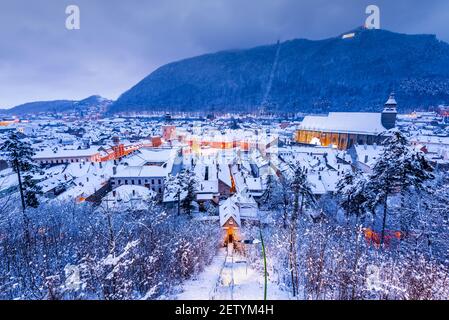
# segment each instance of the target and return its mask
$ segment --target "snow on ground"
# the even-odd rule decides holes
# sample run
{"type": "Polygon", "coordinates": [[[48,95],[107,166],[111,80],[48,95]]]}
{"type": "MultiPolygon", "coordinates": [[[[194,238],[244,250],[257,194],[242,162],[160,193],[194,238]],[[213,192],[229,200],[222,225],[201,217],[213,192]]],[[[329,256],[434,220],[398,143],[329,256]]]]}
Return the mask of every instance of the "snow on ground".
{"type": "Polygon", "coordinates": [[[204,271],[194,278],[185,282],[182,287],[183,291],[182,293],[176,296],[176,300],[210,300],[216,283],[220,280],[220,273],[226,258],[226,249],[220,249],[218,253],[210,265],[206,267],[204,271]]]}
{"type": "MultiPolygon", "coordinates": [[[[264,278],[262,273],[248,266],[245,258],[229,249],[224,248],[219,250],[218,254],[210,265],[200,274],[194,279],[185,282],[182,288],[183,292],[177,295],[175,299],[183,300],[263,300],[264,296],[264,278]]],[[[282,290],[275,284],[268,281],[268,292],[267,296],[268,300],[287,300],[290,298],[288,293],[282,290]]]]}

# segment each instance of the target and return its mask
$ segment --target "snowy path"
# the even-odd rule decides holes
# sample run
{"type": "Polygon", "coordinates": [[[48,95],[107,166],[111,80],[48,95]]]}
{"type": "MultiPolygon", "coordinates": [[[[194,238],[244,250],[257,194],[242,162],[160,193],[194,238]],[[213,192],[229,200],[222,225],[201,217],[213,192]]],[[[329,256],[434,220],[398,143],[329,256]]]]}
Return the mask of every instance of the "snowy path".
{"type": "Polygon", "coordinates": [[[220,249],[217,255],[209,266],[205,268],[205,270],[194,279],[186,281],[183,285],[183,292],[177,295],[176,298],[178,300],[210,300],[216,285],[220,279],[220,274],[223,268],[226,258],[226,249],[222,248],[224,249],[220,249]]]}
{"type": "MultiPolygon", "coordinates": [[[[183,292],[176,297],[179,300],[262,300],[264,295],[264,281],[263,274],[247,266],[245,259],[236,253],[230,248],[222,248],[219,252],[210,266],[195,279],[187,281],[183,286],[183,292]]],[[[280,290],[275,284],[268,282],[268,299],[277,300],[284,300],[289,299],[288,293],[280,290]]]]}

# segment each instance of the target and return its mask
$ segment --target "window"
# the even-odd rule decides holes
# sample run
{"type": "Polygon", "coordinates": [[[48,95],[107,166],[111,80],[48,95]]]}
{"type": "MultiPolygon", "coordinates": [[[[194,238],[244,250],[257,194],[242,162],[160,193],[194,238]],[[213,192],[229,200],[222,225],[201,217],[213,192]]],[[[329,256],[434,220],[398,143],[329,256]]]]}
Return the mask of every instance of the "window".
{"type": "Polygon", "coordinates": [[[134,178],[133,180],[131,180],[132,185],[136,185],[135,184],[134,178]]]}
{"type": "Polygon", "coordinates": [[[155,184],[155,180],[153,178],[151,181],[151,184],[155,185],[153,184],[155,184]]]}
{"type": "Polygon", "coordinates": [[[121,179],[119,179],[118,182],[119,186],[121,183],[121,179]]]}
{"type": "Polygon", "coordinates": [[[158,178],[158,184],[161,184],[162,183],[160,178],[159,180],[158,178]]]}
{"type": "Polygon", "coordinates": [[[140,185],[142,184],[142,183],[140,179],[138,181],[139,186],[140,185]]]}
{"type": "Polygon", "coordinates": [[[128,185],[128,180],[125,179],[125,185],[128,185]]]}

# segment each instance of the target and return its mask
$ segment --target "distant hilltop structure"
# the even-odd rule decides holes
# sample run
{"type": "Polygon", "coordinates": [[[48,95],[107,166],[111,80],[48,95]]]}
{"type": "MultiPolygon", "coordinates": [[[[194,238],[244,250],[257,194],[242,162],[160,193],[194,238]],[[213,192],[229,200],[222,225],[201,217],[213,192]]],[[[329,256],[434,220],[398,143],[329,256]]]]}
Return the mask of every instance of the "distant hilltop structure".
{"type": "Polygon", "coordinates": [[[360,145],[368,145],[381,144],[383,139],[382,134],[396,126],[397,110],[397,103],[393,92],[385,104],[384,109],[381,113],[347,112],[335,112],[331,113],[327,116],[306,116],[296,132],[295,139],[296,143],[323,146],[331,146],[342,150],[346,150],[357,144],[360,145]]]}

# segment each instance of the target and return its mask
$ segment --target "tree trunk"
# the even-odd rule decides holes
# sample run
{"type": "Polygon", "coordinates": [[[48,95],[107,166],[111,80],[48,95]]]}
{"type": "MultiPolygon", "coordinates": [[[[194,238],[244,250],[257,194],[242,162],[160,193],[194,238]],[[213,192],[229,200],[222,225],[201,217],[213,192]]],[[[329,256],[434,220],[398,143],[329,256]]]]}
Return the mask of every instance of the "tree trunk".
{"type": "Polygon", "coordinates": [[[295,260],[293,252],[294,250],[294,238],[293,231],[294,233],[294,229],[292,226],[291,230],[290,239],[290,252],[289,256],[291,272],[291,279],[292,285],[293,297],[296,297],[297,292],[296,291],[295,271],[295,260]]]}
{"type": "Polygon", "coordinates": [[[21,198],[22,210],[23,213],[24,233],[25,238],[27,247],[29,249],[31,244],[31,240],[29,230],[29,223],[28,218],[26,214],[26,206],[25,197],[24,193],[22,180],[21,178],[20,167],[18,161],[15,161],[14,165],[16,169],[18,178],[19,188],[21,198]]]}
{"type": "Polygon", "coordinates": [[[295,190],[294,197],[294,205],[293,212],[291,217],[290,232],[290,248],[291,270],[291,274],[293,290],[293,296],[296,296],[297,292],[297,288],[296,284],[298,283],[297,274],[298,274],[297,270],[296,251],[296,233],[297,221],[299,213],[300,208],[299,207],[299,190],[295,190]]]}
{"type": "Polygon", "coordinates": [[[359,238],[360,240],[359,234],[361,230],[360,229],[358,225],[359,217],[358,213],[356,216],[355,233],[355,238],[356,236],[355,243],[355,254],[353,267],[352,280],[352,285],[351,300],[355,300],[356,296],[357,277],[357,272],[360,255],[360,251],[359,238]]]}
{"type": "Polygon", "coordinates": [[[21,199],[23,213],[25,213],[26,207],[24,193],[22,181],[21,177],[20,168],[20,167],[16,160],[15,162],[15,166],[17,173],[18,178],[19,188],[21,199]]]}
{"type": "Polygon", "coordinates": [[[283,228],[286,229],[287,229],[288,210],[288,200],[287,195],[284,189],[283,199],[284,197],[284,204],[283,211],[284,209],[283,216],[283,228]]]}
{"type": "Polygon", "coordinates": [[[107,213],[107,217],[109,233],[109,252],[115,256],[115,240],[111,217],[110,213],[107,213]]]}
{"type": "Polygon", "coordinates": [[[381,248],[382,248],[384,244],[385,232],[386,222],[387,218],[388,202],[388,196],[385,196],[384,205],[383,218],[382,227],[381,240],[380,244],[381,248]]]}

